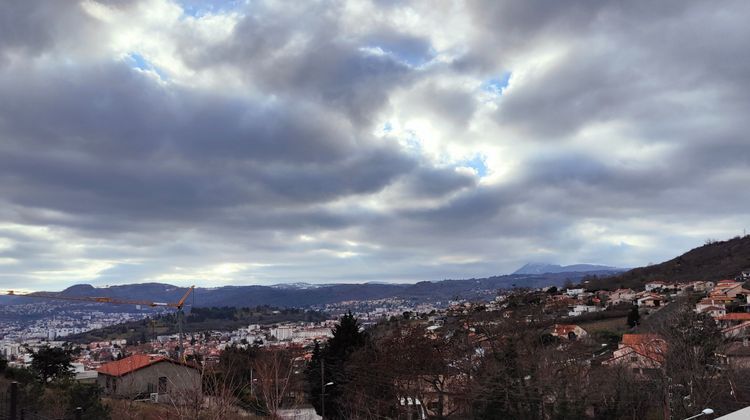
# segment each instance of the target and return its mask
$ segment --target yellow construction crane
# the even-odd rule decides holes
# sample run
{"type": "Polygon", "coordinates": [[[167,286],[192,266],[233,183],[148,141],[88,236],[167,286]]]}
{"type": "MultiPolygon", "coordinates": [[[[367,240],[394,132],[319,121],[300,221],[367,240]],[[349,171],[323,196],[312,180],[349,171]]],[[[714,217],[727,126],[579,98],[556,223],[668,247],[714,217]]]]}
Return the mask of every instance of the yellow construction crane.
{"type": "Polygon", "coordinates": [[[89,297],[69,296],[58,293],[42,292],[24,293],[22,294],[16,293],[12,290],[8,291],[7,295],[11,296],[35,298],[54,299],[72,301],[96,303],[103,303],[123,305],[136,305],[154,307],[169,307],[177,309],[176,314],[179,334],[178,355],[178,359],[184,360],[184,350],[183,346],[185,341],[183,328],[184,316],[183,308],[188,297],[194,291],[195,285],[188,287],[186,292],[177,303],[156,302],[141,300],[134,300],[120,299],[108,297],[89,297]]]}

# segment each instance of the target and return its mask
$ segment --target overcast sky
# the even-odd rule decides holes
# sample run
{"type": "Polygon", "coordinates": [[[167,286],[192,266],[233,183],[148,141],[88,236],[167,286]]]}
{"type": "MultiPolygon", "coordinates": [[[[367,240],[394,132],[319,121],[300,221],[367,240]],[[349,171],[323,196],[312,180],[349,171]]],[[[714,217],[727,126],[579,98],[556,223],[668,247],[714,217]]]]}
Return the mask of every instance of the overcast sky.
{"type": "Polygon", "coordinates": [[[633,0],[417,1],[380,0],[308,1],[89,0],[85,1],[7,0],[0,2],[0,284],[7,288],[58,290],[78,282],[105,285],[151,281],[208,286],[294,282],[416,281],[489,276],[511,272],[526,262],[591,263],[630,267],[669,259],[712,238],[723,239],[744,233],[750,204],[750,1],[633,0]]]}

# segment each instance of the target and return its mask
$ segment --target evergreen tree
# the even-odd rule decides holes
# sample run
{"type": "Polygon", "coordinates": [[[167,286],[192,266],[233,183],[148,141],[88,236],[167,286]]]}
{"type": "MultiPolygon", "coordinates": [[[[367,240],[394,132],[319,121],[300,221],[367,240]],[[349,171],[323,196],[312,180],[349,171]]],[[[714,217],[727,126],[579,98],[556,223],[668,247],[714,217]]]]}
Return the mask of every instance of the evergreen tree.
{"type": "Polygon", "coordinates": [[[636,326],[640,323],[640,317],[639,313],[638,308],[637,306],[633,306],[628,314],[627,319],[627,325],[631,327],[632,328],[636,326]]]}
{"type": "Polygon", "coordinates": [[[345,418],[342,413],[341,406],[348,380],[346,373],[347,363],[352,353],[366,344],[367,340],[366,334],[360,330],[359,322],[350,311],[343,316],[332,331],[333,336],[322,350],[317,343],[311,361],[307,367],[306,376],[311,404],[315,407],[317,413],[323,415],[323,409],[322,402],[325,398],[325,417],[336,419],[345,418]]]}
{"type": "Polygon", "coordinates": [[[31,369],[43,384],[55,379],[63,379],[72,376],[71,356],[70,351],[57,347],[53,348],[45,346],[33,353],[33,359],[31,365],[31,369]]]}
{"type": "Polygon", "coordinates": [[[73,382],[67,390],[67,396],[68,400],[67,409],[69,418],[74,418],[76,407],[82,407],[82,420],[103,420],[110,419],[110,409],[101,402],[101,389],[96,385],[90,385],[73,382]]]}

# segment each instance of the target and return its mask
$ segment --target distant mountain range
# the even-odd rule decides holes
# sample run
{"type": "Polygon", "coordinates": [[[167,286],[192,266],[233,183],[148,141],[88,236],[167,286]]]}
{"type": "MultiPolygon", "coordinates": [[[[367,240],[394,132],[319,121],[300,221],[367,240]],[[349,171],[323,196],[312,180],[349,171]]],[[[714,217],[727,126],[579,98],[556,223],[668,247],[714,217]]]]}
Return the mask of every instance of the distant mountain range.
{"type": "MultiPolygon", "coordinates": [[[[494,296],[498,289],[525,287],[533,288],[554,285],[560,286],[568,281],[577,282],[587,275],[594,274],[605,276],[617,273],[616,271],[602,270],[596,271],[535,274],[515,274],[476,279],[456,280],[426,281],[410,284],[376,283],[354,284],[327,284],[323,285],[302,283],[284,284],[269,286],[227,286],[212,288],[196,288],[188,304],[202,307],[223,306],[246,307],[264,305],[306,308],[312,306],[358,300],[370,300],[388,298],[408,299],[414,302],[446,302],[454,298],[474,299],[494,296]]],[[[167,284],[155,283],[141,283],[101,288],[97,288],[87,284],[75,285],[60,293],[67,296],[107,297],[134,300],[145,300],[161,302],[177,302],[185,292],[186,288],[167,284]]],[[[29,298],[2,296],[0,304],[10,304],[27,303],[44,299],[33,300],[29,298]]]]}
{"type": "Polygon", "coordinates": [[[578,264],[565,266],[542,263],[528,263],[513,273],[514,274],[543,274],[550,273],[597,272],[607,271],[618,272],[626,271],[626,269],[619,268],[600,265],[584,264],[578,264]]]}
{"type": "MultiPolygon", "coordinates": [[[[713,241],[666,262],[660,264],[628,270],[606,266],[583,264],[565,266],[539,263],[528,263],[512,274],[475,279],[431,281],[425,281],[413,284],[376,283],[354,284],[324,284],[292,283],[269,286],[228,286],[209,288],[197,288],[187,303],[203,307],[218,306],[233,306],[237,307],[265,305],[303,308],[347,301],[392,298],[408,299],[417,302],[443,302],[456,298],[473,299],[492,296],[497,290],[521,287],[535,288],[552,285],[561,286],[568,281],[575,283],[586,278],[586,286],[592,288],[638,287],[648,280],[658,279],[667,281],[733,278],[743,270],[750,268],[750,235],[725,241],[713,241]]],[[[187,289],[168,284],[152,283],[142,283],[99,288],[86,284],[72,286],[60,293],[69,296],[99,296],[126,299],[177,302],[187,289]]],[[[0,304],[30,303],[30,298],[0,296],[0,304]]]]}

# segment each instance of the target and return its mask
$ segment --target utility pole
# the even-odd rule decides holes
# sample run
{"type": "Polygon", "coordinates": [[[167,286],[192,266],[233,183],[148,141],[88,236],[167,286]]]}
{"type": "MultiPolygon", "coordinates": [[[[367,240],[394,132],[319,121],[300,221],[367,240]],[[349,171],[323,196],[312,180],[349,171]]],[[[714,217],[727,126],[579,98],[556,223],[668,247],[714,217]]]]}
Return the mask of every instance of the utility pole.
{"type": "Polygon", "coordinates": [[[325,376],[324,369],[324,358],[321,357],[321,418],[325,420],[325,381],[324,374],[325,376]]]}
{"type": "Polygon", "coordinates": [[[664,410],[664,419],[669,420],[673,420],[671,406],[672,395],[673,397],[672,390],[672,377],[667,376],[668,383],[667,388],[665,405],[664,410]]]}
{"type": "Polygon", "coordinates": [[[14,381],[10,385],[10,401],[9,416],[10,420],[17,420],[18,400],[18,382],[14,381]]]}

